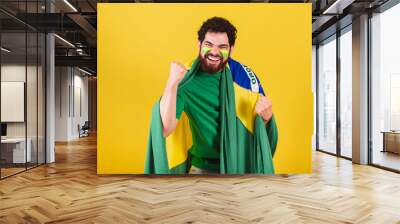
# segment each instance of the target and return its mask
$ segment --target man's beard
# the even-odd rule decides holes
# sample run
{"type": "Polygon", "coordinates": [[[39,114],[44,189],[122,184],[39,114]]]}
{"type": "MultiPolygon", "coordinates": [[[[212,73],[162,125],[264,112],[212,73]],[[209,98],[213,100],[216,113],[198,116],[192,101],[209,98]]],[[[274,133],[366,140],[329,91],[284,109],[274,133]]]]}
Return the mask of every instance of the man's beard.
{"type": "Polygon", "coordinates": [[[215,55],[208,53],[204,55],[204,58],[199,52],[200,63],[201,69],[206,72],[209,73],[215,73],[221,71],[226,65],[228,61],[228,60],[223,61],[223,57],[220,55],[215,55]],[[213,57],[218,58],[219,62],[218,64],[213,64],[209,62],[207,58],[208,56],[212,56],[213,57]]]}

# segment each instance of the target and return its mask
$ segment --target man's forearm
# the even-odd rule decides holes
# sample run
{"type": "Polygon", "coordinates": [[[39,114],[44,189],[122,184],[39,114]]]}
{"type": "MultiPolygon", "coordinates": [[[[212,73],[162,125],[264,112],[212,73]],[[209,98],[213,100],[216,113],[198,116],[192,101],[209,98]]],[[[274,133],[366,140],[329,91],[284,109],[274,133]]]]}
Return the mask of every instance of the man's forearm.
{"type": "Polygon", "coordinates": [[[164,137],[168,136],[175,128],[177,122],[176,115],[177,88],[179,86],[176,84],[172,84],[168,83],[166,88],[165,89],[162,97],[160,101],[160,110],[161,118],[163,125],[163,131],[164,137]]]}
{"type": "Polygon", "coordinates": [[[175,128],[177,124],[176,113],[176,109],[177,93],[178,85],[183,78],[187,70],[182,64],[175,62],[171,62],[170,73],[168,81],[162,97],[160,103],[160,112],[163,125],[163,133],[164,137],[168,136],[175,128]]]}

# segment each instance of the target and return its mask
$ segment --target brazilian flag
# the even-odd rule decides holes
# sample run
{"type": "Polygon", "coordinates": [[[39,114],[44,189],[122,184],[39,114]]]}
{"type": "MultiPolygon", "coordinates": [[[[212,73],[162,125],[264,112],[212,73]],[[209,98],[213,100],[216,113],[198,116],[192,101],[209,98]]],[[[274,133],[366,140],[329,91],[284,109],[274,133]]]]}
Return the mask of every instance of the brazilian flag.
{"type": "MultiPolygon", "coordinates": [[[[224,69],[221,79],[220,94],[222,94],[220,106],[221,125],[220,134],[220,174],[243,174],[247,173],[266,174],[274,174],[273,156],[277,145],[278,134],[274,115],[266,125],[262,118],[256,114],[254,109],[260,94],[244,88],[232,80],[235,76],[228,63],[224,69]]],[[[188,173],[191,166],[189,151],[193,144],[192,133],[187,115],[183,112],[173,133],[166,137],[163,136],[163,126],[160,114],[160,106],[159,101],[153,106],[144,173],[149,174],[183,174],[188,173]]],[[[199,60],[196,59],[179,85],[180,88],[190,81],[199,68],[199,60]]],[[[242,67],[248,69],[248,67],[244,66],[242,67]]]]}

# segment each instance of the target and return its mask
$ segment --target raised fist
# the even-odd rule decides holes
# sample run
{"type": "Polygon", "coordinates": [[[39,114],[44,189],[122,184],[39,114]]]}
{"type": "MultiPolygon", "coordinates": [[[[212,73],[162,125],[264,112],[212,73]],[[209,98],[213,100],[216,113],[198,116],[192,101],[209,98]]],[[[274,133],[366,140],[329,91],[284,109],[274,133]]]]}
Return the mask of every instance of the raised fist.
{"type": "Polygon", "coordinates": [[[256,113],[262,117],[265,123],[267,123],[271,118],[273,114],[272,111],[272,103],[267,97],[263,96],[261,96],[257,102],[255,107],[256,113]]]}
{"type": "Polygon", "coordinates": [[[184,65],[183,65],[180,63],[174,61],[172,62],[171,62],[169,78],[168,82],[172,85],[178,85],[183,78],[187,70],[184,65]]]}

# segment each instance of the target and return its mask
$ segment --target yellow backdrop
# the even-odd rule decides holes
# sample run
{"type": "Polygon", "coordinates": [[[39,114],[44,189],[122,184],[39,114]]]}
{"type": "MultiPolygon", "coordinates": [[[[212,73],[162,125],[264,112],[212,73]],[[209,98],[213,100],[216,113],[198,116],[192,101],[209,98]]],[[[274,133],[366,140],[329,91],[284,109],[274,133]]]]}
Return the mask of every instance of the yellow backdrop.
{"type": "Polygon", "coordinates": [[[227,17],[238,29],[236,45],[232,57],[251,68],[259,77],[268,97],[272,100],[274,113],[276,117],[279,134],[278,145],[274,160],[276,173],[304,173],[311,172],[311,141],[313,130],[313,103],[311,73],[311,4],[272,4],[254,3],[232,4],[109,4],[98,4],[98,142],[98,174],[138,174],[143,173],[152,104],[161,96],[168,77],[170,61],[175,60],[183,63],[191,61],[198,54],[197,39],[197,32],[203,21],[213,16],[227,17]]]}

